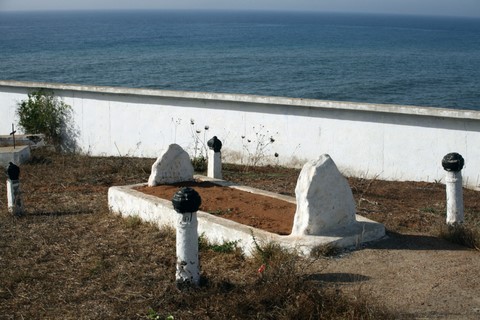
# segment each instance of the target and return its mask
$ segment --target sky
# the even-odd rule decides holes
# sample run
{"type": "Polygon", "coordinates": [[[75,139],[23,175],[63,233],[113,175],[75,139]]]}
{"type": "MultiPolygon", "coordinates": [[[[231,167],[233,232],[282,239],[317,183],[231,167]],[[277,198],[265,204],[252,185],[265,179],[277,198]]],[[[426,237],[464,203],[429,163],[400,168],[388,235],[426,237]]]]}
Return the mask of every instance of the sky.
{"type": "Polygon", "coordinates": [[[308,11],[333,12],[408,14],[427,15],[480,17],[480,0],[239,0],[150,0],[0,0],[0,11],[63,10],[145,9],[183,9],[256,10],[308,11]]]}

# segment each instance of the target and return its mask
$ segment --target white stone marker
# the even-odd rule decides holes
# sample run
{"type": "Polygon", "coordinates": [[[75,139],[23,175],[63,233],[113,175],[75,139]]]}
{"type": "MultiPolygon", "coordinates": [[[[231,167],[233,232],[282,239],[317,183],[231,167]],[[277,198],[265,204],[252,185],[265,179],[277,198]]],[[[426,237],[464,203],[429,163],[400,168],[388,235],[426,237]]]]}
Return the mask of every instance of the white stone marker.
{"type": "Polygon", "coordinates": [[[198,229],[197,211],[201,203],[201,199],[198,193],[193,188],[184,187],[173,196],[172,203],[177,214],[176,235],[176,252],[177,256],[176,271],[176,281],[178,289],[182,289],[192,284],[198,287],[200,280],[199,262],[198,249],[198,229]]]}
{"type": "Polygon", "coordinates": [[[304,165],[300,173],[295,190],[297,206],[292,233],[293,236],[311,235],[322,235],[325,231],[329,231],[338,228],[351,226],[356,222],[355,213],[356,215],[355,204],[352,192],[345,177],[339,171],[330,156],[325,154],[321,156],[317,160],[308,162],[304,165]]]}
{"type": "Polygon", "coordinates": [[[14,164],[10,162],[6,172],[8,177],[7,182],[7,204],[8,212],[12,213],[18,216],[23,214],[23,205],[21,200],[20,183],[19,178],[20,172],[19,167],[14,164]]]}
{"type": "Polygon", "coordinates": [[[162,184],[166,184],[193,180],[194,169],[189,156],[188,153],[176,144],[171,144],[157,159],[152,166],[151,174],[148,181],[148,186],[156,186],[162,184]]]}
{"type": "Polygon", "coordinates": [[[464,222],[464,207],[463,200],[462,177],[461,171],[464,165],[464,159],[459,153],[448,153],[442,160],[442,165],[446,171],[446,190],[447,212],[446,223],[450,225],[460,224],[464,222]]]}
{"type": "Polygon", "coordinates": [[[13,180],[7,179],[7,198],[8,212],[18,216],[23,214],[23,207],[21,199],[20,184],[19,180],[13,180]]]}
{"type": "Polygon", "coordinates": [[[211,178],[222,179],[222,171],[221,152],[222,142],[215,136],[207,142],[209,148],[208,152],[208,167],[207,176],[211,178]]]}

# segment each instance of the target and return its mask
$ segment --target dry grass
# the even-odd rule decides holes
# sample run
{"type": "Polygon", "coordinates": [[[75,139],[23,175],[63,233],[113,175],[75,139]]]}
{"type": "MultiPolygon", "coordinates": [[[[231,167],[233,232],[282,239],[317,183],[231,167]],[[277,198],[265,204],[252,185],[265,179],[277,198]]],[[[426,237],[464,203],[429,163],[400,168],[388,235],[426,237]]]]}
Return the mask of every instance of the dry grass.
{"type": "MultiPolygon", "coordinates": [[[[359,299],[351,300],[320,280],[318,276],[309,272],[313,260],[303,259],[272,244],[260,244],[254,258],[245,258],[233,243],[213,244],[201,242],[201,269],[203,284],[200,288],[179,292],[175,285],[175,246],[174,231],[167,229],[160,230],[135,218],[124,219],[109,213],[106,196],[108,187],[147,181],[153,159],[99,158],[60,154],[39,150],[34,152],[31,163],[22,166],[21,185],[26,213],[24,217],[16,218],[7,213],[5,196],[0,198],[0,319],[165,319],[171,316],[175,319],[381,319],[396,317],[371,303],[363,293],[356,294],[359,299]]],[[[384,223],[390,231],[419,233],[435,235],[445,220],[444,188],[439,184],[386,182],[350,179],[360,214],[384,223]]],[[[228,180],[280,193],[293,195],[299,170],[276,167],[250,168],[247,173],[241,166],[226,165],[223,176],[228,180]]],[[[480,198],[477,191],[465,190],[467,226],[478,234],[480,222],[480,198]]],[[[335,248],[318,248],[317,258],[330,253],[335,248]]],[[[5,184],[0,184],[0,194],[6,195],[5,184]]]]}
{"type": "Polygon", "coordinates": [[[457,224],[453,225],[442,225],[439,231],[439,236],[451,242],[470,248],[480,251],[480,228],[476,228],[469,225],[457,224]]]}
{"type": "MultiPolygon", "coordinates": [[[[108,187],[147,181],[153,159],[99,158],[60,154],[40,150],[34,152],[31,163],[22,166],[21,184],[26,215],[18,219],[7,213],[5,197],[0,200],[0,319],[165,319],[171,316],[175,319],[383,319],[392,315],[367,302],[367,298],[353,301],[315,280],[308,272],[308,266],[311,262],[269,244],[259,246],[259,255],[248,260],[237,250],[215,250],[220,244],[201,246],[201,263],[203,284],[200,288],[179,292],[175,285],[175,246],[174,231],[167,229],[162,230],[133,218],[124,219],[109,213],[106,196],[108,187]],[[261,264],[267,265],[265,271],[258,273],[261,264]]],[[[279,183],[289,193],[292,179],[279,183]]],[[[233,168],[226,170],[229,176],[240,175],[233,168]]],[[[0,184],[0,194],[6,194],[5,185],[0,184]]],[[[279,170],[279,182],[285,176],[279,170]]]]}

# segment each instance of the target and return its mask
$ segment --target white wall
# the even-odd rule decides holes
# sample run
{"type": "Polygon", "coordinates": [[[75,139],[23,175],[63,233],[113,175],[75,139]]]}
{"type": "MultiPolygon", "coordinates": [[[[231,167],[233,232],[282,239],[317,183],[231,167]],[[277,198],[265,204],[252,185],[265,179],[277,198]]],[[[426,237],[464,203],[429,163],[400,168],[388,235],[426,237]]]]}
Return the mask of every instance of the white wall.
{"type": "Polygon", "coordinates": [[[270,163],[291,166],[298,166],[325,153],[329,154],[343,172],[348,175],[364,177],[376,177],[389,180],[443,181],[445,175],[440,161],[448,152],[459,152],[465,158],[466,164],[463,173],[465,186],[474,187],[480,186],[480,147],[480,112],[476,111],[328,101],[244,95],[152,90],[7,81],[0,81],[0,134],[8,134],[12,123],[16,123],[15,113],[16,103],[26,98],[27,93],[36,88],[48,88],[74,108],[74,124],[79,131],[77,142],[81,150],[92,155],[124,155],[155,158],[160,151],[171,143],[178,143],[193,155],[196,130],[200,130],[199,141],[204,143],[215,134],[223,143],[222,155],[227,162],[245,162],[259,152],[254,150],[262,143],[268,143],[271,136],[275,141],[263,149],[262,163],[270,163]],[[205,132],[206,124],[210,129],[205,132]]]}

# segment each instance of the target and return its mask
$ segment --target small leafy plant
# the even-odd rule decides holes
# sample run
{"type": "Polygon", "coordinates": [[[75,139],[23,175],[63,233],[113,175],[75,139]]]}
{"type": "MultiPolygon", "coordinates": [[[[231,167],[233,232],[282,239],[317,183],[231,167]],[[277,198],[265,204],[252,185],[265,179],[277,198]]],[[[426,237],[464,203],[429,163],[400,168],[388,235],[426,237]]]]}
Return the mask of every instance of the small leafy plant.
{"type": "Polygon", "coordinates": [[[219,253],[232,253],[237,251],[238,247],[238,241],[226,241],[220,244],[216,243],[210,243],[206,237],[205,238],[205,234],[201,234],[199,237],[199,249],[202,250],[210,250],[219,253]]]}
{"type": "Polygon", "coordinates": [[[147,317],[147,319],[154,320],[174,320],[174,319],[173,315],[169,315],[165,317],[161,316],[158,312],[152,309],[149,309],[147,317]]]}
{"type": "Polygon", "coordinates": [[[236,251],[237,247],[238,241],[228,241],[221,244],[211,244],[209,247],[209,249],[215,252],[222,253],[231,253],[236,251]]]}

